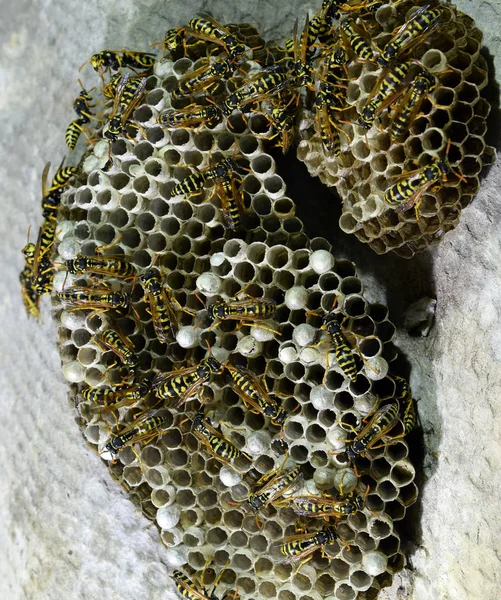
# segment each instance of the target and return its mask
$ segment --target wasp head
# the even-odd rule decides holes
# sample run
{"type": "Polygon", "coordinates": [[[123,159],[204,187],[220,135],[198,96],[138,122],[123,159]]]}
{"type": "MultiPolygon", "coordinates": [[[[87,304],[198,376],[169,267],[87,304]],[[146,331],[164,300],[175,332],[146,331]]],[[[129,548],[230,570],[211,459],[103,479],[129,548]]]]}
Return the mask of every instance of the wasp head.
{"type": "Polygon", "coordinates": [[[211,356],[206,359],[206,363],[210,370],[213,374],[221,374],[224,370],[224,366],[215,358],[211,356]]]}

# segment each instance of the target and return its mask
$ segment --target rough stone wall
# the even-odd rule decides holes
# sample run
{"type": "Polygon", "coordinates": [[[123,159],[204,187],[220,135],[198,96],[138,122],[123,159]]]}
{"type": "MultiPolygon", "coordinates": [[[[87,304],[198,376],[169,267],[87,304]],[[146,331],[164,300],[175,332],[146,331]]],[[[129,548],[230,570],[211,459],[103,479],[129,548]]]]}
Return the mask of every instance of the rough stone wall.
{"type": "MultiPolygon", "coordinates": [[[[34,2],[3,3],[1,14],[0,103],[3,200],[1,226],[2,254],[0,355],[3,367],[0,376],[2,418],[0,422],[0,458],[3,470],[0,487],[0,595],[11,600],[65,598],[164,598],[166,576],[157,534],[138,513],[80,437],[66,402],[66,393],[55,348],[55,332],[44,300],[44,323],[36,324],[27,321],[19,295],[17,275],[22,265],[21,249],[29,224],[39,225],[40,173],[47,159],[56,165],[65,152],[63,130],[72,117],[78,67],[94,50],[136,45],[146,50],[145,40],[161,39],[166,28],[186,22],[195,11],[208,9],[224,20],[255,22],[266,38],[289,32],[298,9],[312,13],[317,3],[288,2],[286,12],[278,12],[276,2],[172,2],[160,12],[158,3],[125,1],[120,3],[34,2]]],[[[382,598],[496,600],[501,582],[499,506],[501,435],[498,426],[501,348],[498,325],[500,317],[501,211],[498,191],[501,169],[496,163],[483,180],[478,197],[463,213],[462,223],[438,248],[412,261],[378,256],[337,231],[337,217],[328,221],[332,197],[320,191],[316,194],[322,223],[306,222],[309,236],[326,235],[322,228],[332,222],[328,235],[339,246],[338,255],[357,262],[361,278],[377,297],[367,299],[389,304],[391,317],[398,324],[397,342],[412,362],[411,382],[423,427],[425,479],[422,495],[417,550],[409,557],[413,572],[400,578],[382,598]],[[403,309],[425,293],[437,295],[436,323],[427,339],[409,337],[401,327],[403,309]]],[[[498,32],[500,4],[460,2],[457,6],[476,19],[498,74],[501,68],[501,39],[498,32]]],[[[291,192],[300,209],[301,191],[314,189],[306,174],[301,174],[291,192]]]]}

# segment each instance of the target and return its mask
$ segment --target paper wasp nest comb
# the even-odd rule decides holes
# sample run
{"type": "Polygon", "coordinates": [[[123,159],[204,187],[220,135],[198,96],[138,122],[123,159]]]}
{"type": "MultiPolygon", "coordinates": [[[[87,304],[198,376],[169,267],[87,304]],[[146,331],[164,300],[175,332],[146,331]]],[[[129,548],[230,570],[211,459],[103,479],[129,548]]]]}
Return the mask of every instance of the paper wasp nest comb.
{"type": "MultiPolygon", "coordinates": [[[[355,234],[360,241],[367,243],[379,254],[391,251],[408,258],[441,240],[444,235],[458,224],[461,212],[472,200],[479,187],[479,176],[483,167],[494,162],[494,149],[486,144],[485,137],[490,106],[482,93],[488,82],[487,64],[480,52],[483,35],[472,19],[451,5],[427,0],[417,3],[385,4],[363,20],[374,46],[382,50],[394,31],[411,19],[422,6],[441,6],[443,10],[439,22],[430,35],[404,53],[400,61],[416,59],[437,78],[437,86],[423,102],[418,115],[403,138],[392,138],[388,132],[390,117],[386,108],[368,131],[355,124],[383,69],[375,62],[349,61],[348,68],[347,105],[352,106],[339,117],[348,123],[341,126],[348,136],[341,134],[342,150],[338,157],[329,156],[323,147],[317,129],[307,125],[297,151],[298,158],[305,162],[311,175],[316,176],[328,186],[335,186],[343,202],[340,226],[343,231],[355,234]],[[447,157],[453,170],[462,174],[464,181],[451,172],[447,180],[427,190],[419,206],[419,220],[413,209],[398,213],[383,201],[384,192],[395,182],[398,175],[424,167],[434,159],[444,159],[449,139],[451,143],[447,157]]],[[[312,117],[306,111],[305,124],[312,117]]]]}
{"type": "MultiPolygon", "coordinates": [[[[211,459],[189,429],[198,401],[190,400],[178,410],[167,408],[166,432],[147,445],[124,449],[109,468],[146,515],[157,522],[169,564],[190,574],[201,571],[210,556],[217,571],[229,561],[220,589],[237,589],[242,600],[274,598],[296,600],[375,598],[381,588],[391,584],[392,575],[404,566],[397,525],[418,495],[406,440],[372,451],[358,464],[362,483],[370,488],[364,508],[336,526],[342,543],[325,548],[330,560],[316,556],[298,571],[278,560],[274,543],[295,532],[293,510],[268,508],[260,517],[263,527],[259,530],[254,516],[242,503],[258,478],[281,464],[287,447],[290,462],[303,465],[308,491],[352,490],[358,481],[342,452],[347,433],[340,424],[355,425],[372,409],[377,397],[383,401],[394,396],[395,384],[389,372],[398,352],[392,342],[395,330],[384,306],[367,302],[353,263],[335,259],[325,239],[308,239],[273,160],[253,131],[262,132],[266,122],[261,115],[247,115],[248,128],[239,114],[209,130],[163,129],[155,122],[159,112],[171,106],[169,90],[181,75],[194,67],[189,58],[159,64],[149,80],[145,100],[133,116],[147,134],[132,141],[121,139],[112,145],[112,167],[108,166],[108,145],[100,141],[85,159],[77,184],[65,193],[59,227],[58,262],[83,254],[93,254],[97,245],[116,243],[115,253],[122,251],[143,273],[155,259],[164,283],[182,305],[195,312],[202,309],[197,292],[210,302],[217,298],[229,299],[245,286],[247,293],[276,300],[279,308],[268,329],[239,327],[228,321],[209,331],[196,325],[204,316],[179,312],[180,328],[176,343],[159,343],[140,291],[135,288],[132,299],[135,310],[116,322],[133,343],[141,364],[137,376],[170,371],[173,366],[199,362],[207,353],[207,343],[220,362],[231,357],[261,376],[266,370],[272,390],[284,395],[283,405],[290,413],[282,439],[277,428],[269,428],[262,416],[249,412],[221,375],[213,379],[206,409],[214,423],[221,422],[225,435],[254,459],[242,474],[211,459]],[[188,173],[190,165],[208,168],[210,159],[237,154],[250,165],[243,182],[248,210],[242,220],[245,234],[233,238],[225,229],[214,199],[203,203],[203,196],[170,198],[173,186],[188,173]],[[336,308],[349,318],[351,330],[364,333],[359,339],[358,378],[352,383],[346,378],[331,354],[324,384],[328,344],[316,346],[321,318],[315,315],[330,311],[337,296],[336,308]]],[[[117,426],[114,414],[93,414],[80,393],[89,386],[108,386],[117,370],[105,371],[115,357],[97,347],[91,338],[109,325],[110,314],[66,310],[53,299],[64,373],[71,385],[71,402],[77,406],[78,422],[87,441],[96,449],[117,426]]],[[[119,429],[156,401],[152,393],[135,408],[122,408],[117,415],[119,429]]],[[[55,289],[81,281],[63,271],[56,274],[55,289]]],[[[114,289],[131,290],[131,281],[109,280],[114,289]]],[[[322,520],[310,520],[309,529],[321,529],[322,520]]],[[[172,586],[165,597],[179,598],[172,586]]]]}

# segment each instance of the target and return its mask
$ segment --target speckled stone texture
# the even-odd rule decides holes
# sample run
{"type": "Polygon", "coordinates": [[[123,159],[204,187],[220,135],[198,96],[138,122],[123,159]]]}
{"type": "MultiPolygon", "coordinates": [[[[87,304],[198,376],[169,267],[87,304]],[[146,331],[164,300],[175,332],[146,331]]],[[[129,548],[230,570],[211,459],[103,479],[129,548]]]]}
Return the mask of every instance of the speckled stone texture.
{"type": "MultiPolygon", "coordinates": [[[[164,599],[167,575],[163,562],[164,550],[148,521],[140,516],[81,437],[69,410],[46,299],[42,302],[45,315],[43,324],[28,323],[19,295],[17,276],[22,266],[21,251],[29,225],[40,225],[40,174],[47,159],[58,165],[65,152],[64,129],[72,118],[78,66],[96,50],[126,46],[146,50],[149,42],[161,40],[166,29],[187,22],[198,10],[209,10],[221,20],[255,22],[265,38],[280,37],[292,29],[295,15],[316,10],[318,2],[178,2],[45,2],[3,2],[1,7],[0,102],[3,203],[0,235],[3,247],[0,304],[1,407],[0,436],[0,597],[10,600],[83,599],[164,599]]],[[[338,231],[335,200],[291,158],[277,162],[310,236],[322,235],[336,243],[337,255],[357,262],[360,276],[375,296],[367,299],[389,304],[391,318],[399,326],[397,342],[412,363],[411,381],[423,429],[423,487],[414,523],[408,523],[416,542],[409,550],[410,571],[396,577],[393,587],[379,596],[388,600],[497,600],[501,583],[499,506],[501,439],[499,424],[501,365],[500,313],[501,213],[499,194],[501,167],[496,163],[483,179],[477,199],[464,211],[461,225],[437,248],[409,261],[389,256],[380,257],[338,231]],[[402,327],[404,309],[424,295],[438,298],[436,322],[428,338],[410,338],[402,327]],[[318,208],[311,211],[313,195],[318,208]]],[[[461,2],[457,6],[472,16],[483,31],[487,60],[501,72],[500,4],[461,2]]],[[[492,144],[499,146],[499,112],[496,101],[491,122],[492,144]]]]}

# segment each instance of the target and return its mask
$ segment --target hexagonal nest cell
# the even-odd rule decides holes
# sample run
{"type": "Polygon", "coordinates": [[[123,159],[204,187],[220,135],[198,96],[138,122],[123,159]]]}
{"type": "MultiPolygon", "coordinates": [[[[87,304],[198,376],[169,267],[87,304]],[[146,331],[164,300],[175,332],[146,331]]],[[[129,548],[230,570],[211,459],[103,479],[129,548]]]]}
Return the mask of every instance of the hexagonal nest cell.
{"type": "MultiPolygon", "coordinates": [[[[380,254],[392,251],[403,257],[409,258],[441,240],[444,234],[457,226],[461,212],[472,200],[478,189],[481,169],[495,160],[495,149],[486,144],[485,137],[490,106],[485,97],[488,75],[487,63],[480,52],[483,37],[472,18],[459,11],[454,5],[441,3],[435,0],[377,4],[377,11],[360,17],[357,22],[366,32],[375,56],[374,61],[364,61],[355,57],[346,64],[345,91],[346,103],[338,118],[337,129],[340,133],[341,155],[333,156],[322,144],[318,122],[312,110],[304,109],[297,157],[306,164],[311,175],[318,176],[325,185],[335,187],[342,200],[342,213],[339,223],[344,232],[353,234],[380,254]],[[398,97],[382,111],[368,131],[356,123],[378,88],[379,80],[405,61],[412,61],[410,72],[413,76],[423,68],[435,79],[436,88],[428,94],[407,130],[399,136],[390,135],[390,124],[401,109],[399,102],[409,103],[409,96],[398,97]],[[385,193],[404,174],[429,165],[436,159],[447,159],[452,169],[445,179],[426,189],[419,199],[417,210],[394,211],[384,199],[385,193]],[[426,7],[441,7],[441,15],[428,34],[420,37],[384,69],[376,60],[394,33],[426,7]]],[[[320,58],[316,64],[316,73],[322,73],[323,62],[320,58]]]]}
{"type": "MultiPolygon", "coordinates": [[[[78,411],[78,423],[89,445],[100,450],[112,431],[120,430],[141,414],[159,404],[152,392],[137,403],[106,414],[81,395],[84,390],[119,384],[123,375],[114,355],[96,343],[96,336],[112,325],[131,341],[139,362],[136,380],[200,362],[209,352],[222,363],[228,359],[263,377],[289,415],[282,431],[261,414],[249,411],[221,374],[212,379],[203,408],[214,424],[220,423],[224,435],[253,459],[234,469],[213,459],[190,430],[190,422],[199,404],[193,398],[178,409],[169,406],[159,409],[165,421],[162,433],[148,442],[123,449],[108,467],[148,518],[156,521],[171,567],[181,567],[190,577],[211,559],[215,570],[226,568],[219,586],[238,591],[242,600],[273,598],[304,600],[374,598],[404,564],[397,524],[418,496],[406,439],[370,451],[357,464],[358,478],[343,452],[347,437],[377,405],[395,396],[395,380],[390,368],[398,353],[393,341],[395,330],[384,306],[367,302],[353,263],[333,257],[329,243],[322,238],[308,239],[272,157],[263,150],[263,141],[252,132],[262,132],[263,122],[257,114],[236,115],[212,128],[163,130],[156,121],[159,112],[171,106],[170,90],[183,73],[197,66],[187,57],[159,62],[148,80],[146,98],[133,115],[142,128],[135,140],[121,139],[111,145],[111,161],[107,142],[99,142],[86,154],[77,182],[64,193],[58,224],[57,263],[74,258],[76,254],[93,255],[98,246],[108,245],[106,252],[127,256],[141,274],[153,264],[176,301],[190,312],[178,311],[179,329],[176,339],[163,344],[157,339],[151,316],[137,280],[107,279],[111,290],[131,293],[131,311],[113,318],[110,312],[71,309],[62,305],[55,294],[52,299],[64,375],[71,384],[70,396],[78,411]],[[289,508],[268,507],[260,516],[261,528],[244,502],[260,477],[280,466],[286,458],[289,465],[301,465],[307,494],[349,492],[361,485],[366,493],[363,508],[335,524],[339,541],[326,547],[324,557],[318,553],[299,569],[278,559],[276,543],[294,533],[295,513],[289,508]],[[248,168],[242,182],[246,207],[240,236],[224,228],[220,207],[208,188],[192,197],[171,196],[172,188],[196,167],[205,170],[216,159],[236,156],[248,168]],[[231,299],[242,289],[252,297],[262,297],[277,302],[276,316],[261,327],[239,326],[228,320],[211,329],[204,326],[204,303],[231,299]],[[348,379],[319,331],[322,316],[335,305],[356,338],[356,377],[348,379]]],[[[92,279],[59,271],[54,278],[55,291],[75,285],[92,286],[92,279]]],[[[311,532],[322,528],[322,520],[312,519],[306,525],[311,532]]]]}

